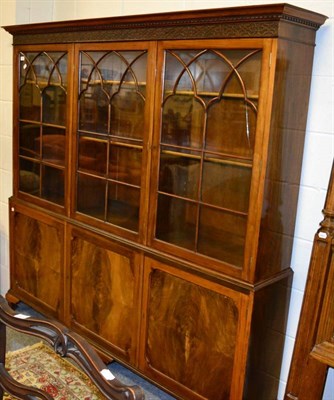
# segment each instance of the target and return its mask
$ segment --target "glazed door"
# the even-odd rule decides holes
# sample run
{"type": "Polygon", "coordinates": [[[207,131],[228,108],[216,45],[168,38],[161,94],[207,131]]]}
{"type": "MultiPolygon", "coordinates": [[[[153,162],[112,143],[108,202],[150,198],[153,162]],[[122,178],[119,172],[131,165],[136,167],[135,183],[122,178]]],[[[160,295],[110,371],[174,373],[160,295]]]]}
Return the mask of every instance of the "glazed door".
{"type": "Polygon", "coordinates": [[[163,78],[159,83],[156,105],[155,143],[156,149],[154,164],[156,179],[152,186],[153,203],[150,236],[154,247],[186,257],[221,271],[225,269],[239,276],[246,262],[245,255],[251,250],[247,241],[252,239],[249,229],[250,223],[254,224],[254,211],[258,207],[254,200],[260,190],[260,172],[257,164],[266,132],[260,122],[265,110],[267,92],[269,65],[268,59],[271,41],[213,41],[197,42],[189,48],[187,42],[172,42],[162,43],[159,50],[160,61],[163,78]]]}
{"type": "Polygon", "coordinates": [[[143,239],[146,231],[147,186],[149,158],[147,152],[151,134],[151,100],[154,74],[155,46],[148,43],[142,42],[128,44],[78,45],[77,49],[79,77],[77,94],[78,115],[76,123],[77,142],[74,148],[74,156],[77,160],[76,170],[73,178],[75,182],[74,209],[75,217],[134,240],[143,239]]]}
{"type": "Polygon", "coordinates": [[[17,164],[15,171],[14,192],[20,197],[39,204],[47,204],[58,211],[63,211],[66,204],[67,186],[68,139],[71,120],[71,81],[67,78],[72,76],[72,55],[71,46],[63,45],[45,46],[23,46],[15,49],[15,58],[18,69],[14,79],[17,90],[13,93],[16,100],[14,132],[14,159],[17,164]]]}

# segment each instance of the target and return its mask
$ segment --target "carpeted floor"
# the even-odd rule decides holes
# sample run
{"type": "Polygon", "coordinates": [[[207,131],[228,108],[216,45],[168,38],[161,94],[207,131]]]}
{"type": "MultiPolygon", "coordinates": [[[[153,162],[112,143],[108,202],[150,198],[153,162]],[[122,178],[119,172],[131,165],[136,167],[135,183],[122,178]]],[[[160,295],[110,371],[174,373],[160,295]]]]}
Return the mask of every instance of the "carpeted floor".
{"type": "MultiPolygon", "coordinates": [[[[105,398],[85,373],[72,362],[57,355],[50,347],[41,341],[40,342],[6,354],[6,366],[11,376],[16,380],[30,387],[34,387],[42,390],[50,395],[56,400],[81,400],[85,399],[96,400],[105,400],[105,398]]],[[[3,400],[15,400],[15,398],[6,393],[3,400]]]]}
{"type": "MultiPolygon", "coordinates": [[[[116,362],[112,362],[108,367],[114,375],[126,385],[139,385],[144,390],[146,400],[173,400],[174,398],[156,387],[150,383],[126,368],[116,362]]],[[[41,339],[32,337],[25,334],[20,333],[8,328],[7,341],[7,351],[13,351],[41,341],[41,339]]],[[[34,315],[39,316],[36,312],[24,304],[19,302],[16,311],[30,315],[34,315]]]]}

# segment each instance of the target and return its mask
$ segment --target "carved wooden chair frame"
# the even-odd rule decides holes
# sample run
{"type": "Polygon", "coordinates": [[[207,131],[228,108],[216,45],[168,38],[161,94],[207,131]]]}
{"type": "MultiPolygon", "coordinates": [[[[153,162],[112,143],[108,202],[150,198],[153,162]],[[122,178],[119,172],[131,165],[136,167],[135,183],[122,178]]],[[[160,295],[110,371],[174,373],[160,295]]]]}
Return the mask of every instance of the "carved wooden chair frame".
{"type": "Polygon", "coordinates": [[[52,346],[55,352],[61,356],[74,360],[91,379],[96,386],[107,399],[114,400],[142,400],[145,398],[143,392],[139,386],[126,386],[113,376],[91,345],[79,335],[67,328],[59,322],[45,318],[37,318],[23,315],[15,312],[8,304],[4,298],[0,295],[0,399],[2,399],[5,391],[16,398],[29,400],[36,399],[52,400],[52,397],[47,393],[39,389],[23,385],[12,378],[5,368],[6,342],[6,326],[20,332],[29,334],[44,339],[48,344],[52,346]]]}

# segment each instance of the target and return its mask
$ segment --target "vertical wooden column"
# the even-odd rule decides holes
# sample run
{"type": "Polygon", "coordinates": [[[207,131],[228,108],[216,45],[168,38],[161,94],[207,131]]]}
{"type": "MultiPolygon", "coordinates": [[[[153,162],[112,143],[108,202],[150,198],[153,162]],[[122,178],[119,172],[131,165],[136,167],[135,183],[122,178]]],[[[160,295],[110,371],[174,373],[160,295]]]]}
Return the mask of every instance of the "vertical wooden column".
{"type": "Polygon", "coordinates": [[[321,400],[329,366],[334,366],[334,259],[333,254],[334,232],[334,165],[333,163],[325,205],[323,210],[324,218],[314,238],[313,247],[304,298],[290,371],[284,400],[321,400]]]}

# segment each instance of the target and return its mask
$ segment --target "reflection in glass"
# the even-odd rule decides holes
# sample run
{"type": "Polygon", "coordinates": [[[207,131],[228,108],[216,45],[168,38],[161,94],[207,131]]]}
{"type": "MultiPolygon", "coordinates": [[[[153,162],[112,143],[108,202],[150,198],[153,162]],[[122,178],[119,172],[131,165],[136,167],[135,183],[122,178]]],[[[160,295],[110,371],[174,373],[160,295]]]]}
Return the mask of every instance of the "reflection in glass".
{"type": "Polygon", "coordinates": [[[192,159],[191,157],[187,157],[180,155],[171,154],[167,153],[162,153],[160,161],[160,168],[159,191],[169,193],[190,199],[198,199],[198,189],[200,173],[200,160],[192,159]]]}
{"type": "Polygon", "coordinates": [[[60,205],[64,205],[64,170],[44,165],[42,168],[42,190],[41,197],[47,200],[55,203],[60,205]]]}
{"type": "Polygon", "coordinates": [[[211,158],[204,161],[203,179],[202,188],[202,201],[206,203],[218,206],[223,208],[237,211],[247,213],[248,207],[251,177],[251,168],[245,166],[223,163],[221,159],[215,159],[211,158]]]}
{"type": "Polygon", "coordinates": [[[196,220],[197,205],[193,203],[161,194],[159,194],[157,215],[156,238],[191,250],[195,250],[196,220]]]}
{"type": "Polygon", "coordinates": [[[105,216],[105,200],[106,182],[102,179],[100,179],[82,174],[78,174],[77,207],[78,211],[91,216],[99,219],[104,220],[105,216]]]}
{"type": "Polygon", "coordinates": [[[133,90],[128,89],[124,90],[121,90],[111,98],[111,115],[110,119],[111,127],[110,127],[112,135],[123,136],[130,138],[142,139],[144,132],[144,118],[143,120],[145,103],[142,97],[132,89],[133,90]]]}
{"type": "Polygon", "coordinates": [[[164,104],[163,109],[161,139],[162,143],[174,144],[182,146],[193,147],[197,148],[201,147],[203,139],[204,117],[204,108],[193,96],[179,95],[174,95],[169,97],[164,104]]]}
{"type": "Polygon", "coordinates": [[[109,178],[115,180],[122,182],[128,183],[139,187],[141,183],[141,174],[142,152],[142,148],[135,148],[120,144],[118,145],[112,145],[110,148],[109,173],[109,178]]]}
{"type": "Polygon", "coordinates": [[[208,120],[206,136],[206,150],[217,151],[237,156],[251,158],[253,154],[253,150],[255,138],[256,122],[256,113],[254,108],[249,106],[243,99],[222,99],[212,105],[208,111],[208,120]]]}
{"type": "Polygon", "coordinates": [[[66,142],[65,129],[52,127],[48,126],[43,126],[42,131],[42,160],[50,162],[61,166],[65,166],[65,154],[66,142]]]}
{"type": "Polygon", "coordinates": [[[198,240],[198,252],[213,258],[221,260],[242,268],[243,263],[243,259],[245,240],[247,221],[247,216],[237,215],[230,212],[224,212],[218,209],[209,207],[201,206],[200,213],[198,240]]]}
{"type": "Polygon", "coordinates": [[[105,175],[107,167],[107,142],[103,140],[94,139],[93,137],[87,137],[81,136],[79,139],[78,162],[78,166],[80,171],[101,175],[105,175]]]}
{"type": "Polygon", "coordinates": [[[23,156],[34,158],[40,158],[40,145],[39,141],[40,137],[40,125],[31,123],[27,123],[21,122],[19,126],[19,154],[23,156]]]}
{"type": "Polygon", "coordinates": [[[80,98],[80,108],[79,129],[87,131],[103,133],[108,133],[108,125],[109,111],[108,98],[106,94],[100,86],[89,86],[87,90],[84,92],[80,98]]]}
{"type": "Polygon", "coordinates": [[[20,158],[19,163],[19,190],[33,195],[39,196],[40,190],[40,167],[39,163],[35,162],[22,158],[20,158]]]}
{"type": "Polygon", "coordinates": [[[108,208],[107,221],[115,225],[134,231],[138,231],[139,215],[140,189],[120,184],[116,184],[109,182],[108,189],[108,208]]]}
{"type": "Polygon", "coordinates": [[[33,68],[31,68],[31,65],[34,59],[37,57],[38,53],[34,52],[28,52],[26,53],[20,53],[20,61],[19,65],[20,71],[19,70],[20,78],[20,86],[21,88],[29,77],[29,81],[30,80],[35,82],[36,78],[36,74],[34,72],[33,68]]]}
{"type": "Polygon", "coordinates": [[[20,88],[20,119],[28,120],[33,121],[40,121],[41,115],[41,93],[38,87],[33,84],[26,84],[20,88]]]}
{"type": "Polygon", "coordinates": [[[43,118],[43,122],[46,123],[58,125],[63,126],[66,124],[66,93],[62,87],[58,86],[50,86],[44,90],[42,96],[43,118]]]}

